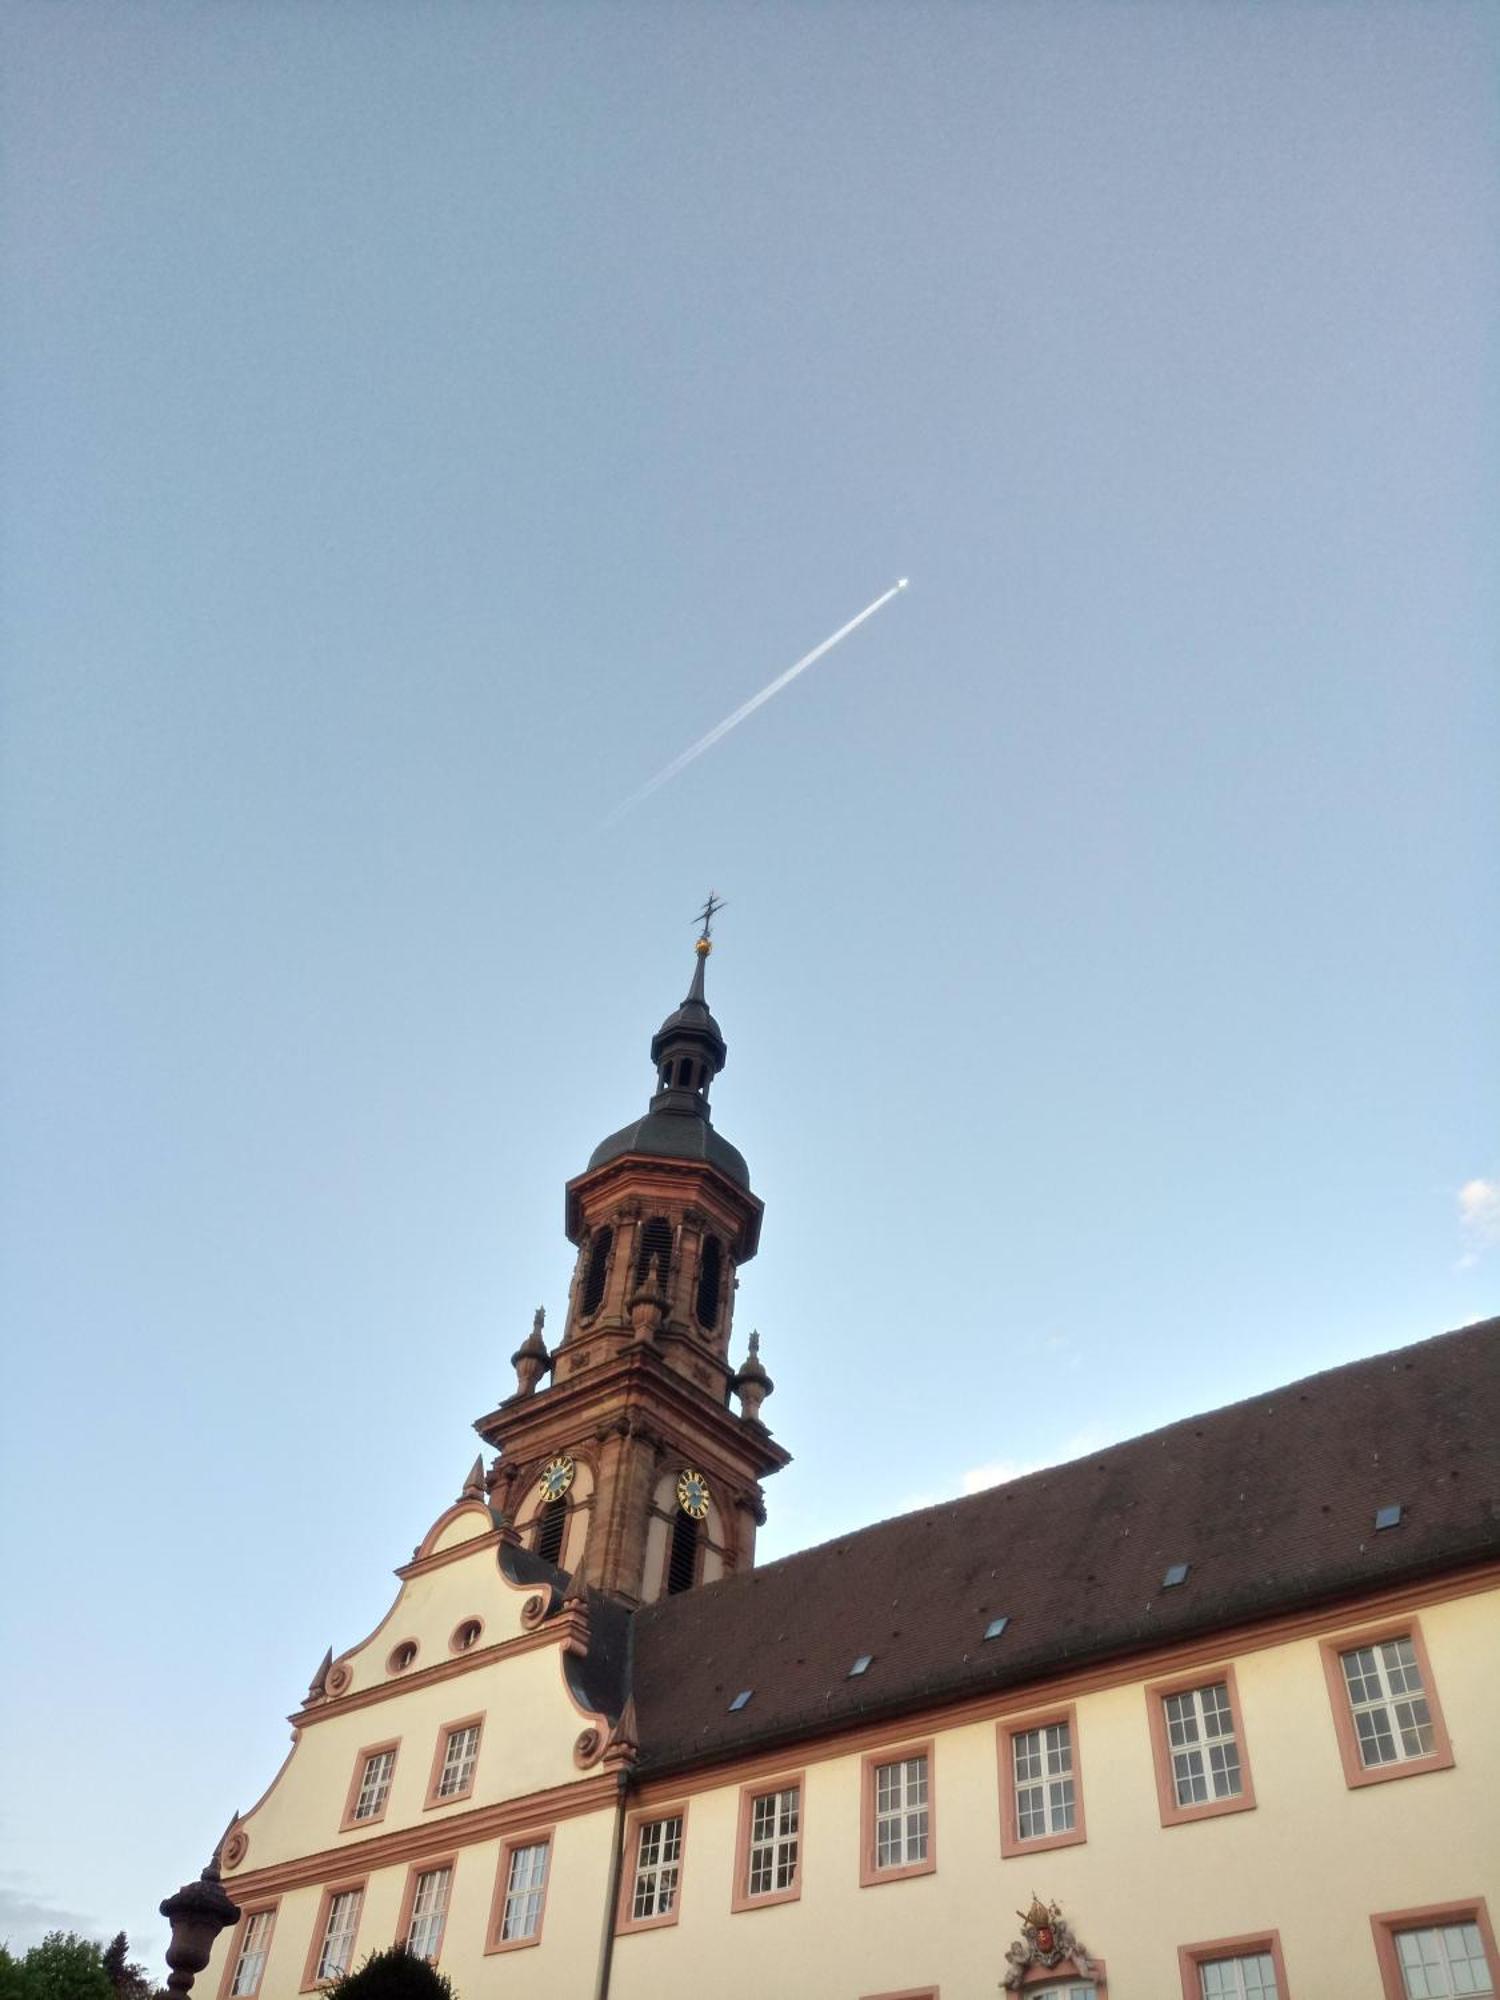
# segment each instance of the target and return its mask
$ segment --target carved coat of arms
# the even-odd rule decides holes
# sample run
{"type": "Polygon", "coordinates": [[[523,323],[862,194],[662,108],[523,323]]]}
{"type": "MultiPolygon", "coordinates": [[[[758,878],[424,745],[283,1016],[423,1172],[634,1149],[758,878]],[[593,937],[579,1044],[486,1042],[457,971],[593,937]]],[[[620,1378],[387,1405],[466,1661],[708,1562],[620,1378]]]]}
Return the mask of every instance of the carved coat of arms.
{"type": "Polygon", "coordinates": [[[1027,1972],[1034,1967],[1052,1970],[1068,1961],[1080,1977],[1088,1978],[1093,1969],[1089,1957],[1056,1903],[1047,1905],[1034,1895],[1029,1910],[1018,1913],[1021,1919],[1021,1935],[1006,1951],[1007,1970],[1001,1984],[1003,1990],[1020,1990],[1027,1972]]]}

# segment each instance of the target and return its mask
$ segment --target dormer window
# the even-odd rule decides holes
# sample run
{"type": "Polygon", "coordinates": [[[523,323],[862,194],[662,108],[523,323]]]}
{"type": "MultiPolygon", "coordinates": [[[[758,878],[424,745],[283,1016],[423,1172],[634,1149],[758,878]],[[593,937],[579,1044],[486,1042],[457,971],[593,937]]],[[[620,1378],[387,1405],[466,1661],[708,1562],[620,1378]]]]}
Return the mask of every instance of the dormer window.
{"type": "Polygon", "coordinates": [[[705,1236],[700,1254],[699,1272],[695,1303],[695,1315],[701,1327],[706,1331],[713,1331],[718,1321],[722,1283],[722,1252],[718,1239],[712,1236],[705,1236]]]}

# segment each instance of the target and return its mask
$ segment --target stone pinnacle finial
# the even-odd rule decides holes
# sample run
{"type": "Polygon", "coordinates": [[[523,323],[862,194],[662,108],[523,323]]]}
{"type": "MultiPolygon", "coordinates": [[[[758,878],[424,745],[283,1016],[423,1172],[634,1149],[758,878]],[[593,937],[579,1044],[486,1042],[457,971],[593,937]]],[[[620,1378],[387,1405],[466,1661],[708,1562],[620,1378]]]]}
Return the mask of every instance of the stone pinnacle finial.
{"type": "Polygon", "coordinates": [[[552,1364],[542,1331],[545,1321],[545,1308],[540,1306],[536,1309],[530,1334],[511,1358],[518,1380],[518,1394],[528,1396],[534,1393],[540,1377],[552,1364]]]}
{"type": "Polygon", "coordinates": [[[308,1688],[305,1700],[309,1702],[319,1699],[326,1693],[326,1681],[333,1662],[331,1645],[326,1652],[308,1688]]]}
{"type": "Polygon", "coordinates": [[[764,1401],[774,1390],[774,1384],[759,1358],[759,1330],[752,1330],[749,1339],[748,1355],[746,1361],[731,1381],[731,1389],[739,1396],[744,1419],[759,1421],[759,1412],[764,1401]]]}
{"type": "Polygon", "coordinates": [[[482,1501],[486,1498],[482,1455],[477,1456],[462,1486],[460,1496],[462,1500],[475,1500],[482,1501]]]}

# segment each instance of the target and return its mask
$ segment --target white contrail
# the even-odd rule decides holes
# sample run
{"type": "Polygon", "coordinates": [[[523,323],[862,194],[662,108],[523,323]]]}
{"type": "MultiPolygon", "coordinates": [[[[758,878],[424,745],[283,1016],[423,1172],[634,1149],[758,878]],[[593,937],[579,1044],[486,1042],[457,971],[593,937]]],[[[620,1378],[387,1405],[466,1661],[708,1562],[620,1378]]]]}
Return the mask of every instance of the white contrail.
{"type": "Polygon", "coordinates": [[[623,802],[603,823],[606,827],[617,822],[629,811],[678,774],[881,609],[888,602],[908,586],[908,578],[902,578],[858,614],[729,715],[623,802]]]}

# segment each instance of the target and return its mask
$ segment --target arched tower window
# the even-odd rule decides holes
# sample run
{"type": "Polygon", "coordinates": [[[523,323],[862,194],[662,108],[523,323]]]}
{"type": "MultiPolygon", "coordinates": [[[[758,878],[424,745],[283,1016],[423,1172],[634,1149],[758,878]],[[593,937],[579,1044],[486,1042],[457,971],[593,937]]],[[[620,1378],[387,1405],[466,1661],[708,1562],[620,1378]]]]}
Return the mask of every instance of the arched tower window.
{"type": "Polygon", "coordinates": [[[565,1497],[547,1503],[540,1512],[534,1552],[544,1560],[556,1566],[560,1561],[567,1521],[568,1503],[565,1497]]]}
{"type": "Polygon", "coordinates": [[[692,1587],[696,1579],[697,1555],[701,1523],[681,1510],[675,1514],[668,1565],[667,1594],[677,1594],[692,1587]]]}
{"type": "Polygon", "coordinates": [[[673,1238],[671,1226],[665,1218],[658,1216],[647,1220],[641,1231],[635,1269],[636,1284],[641,1287],[649,1283],[654,1265],[657,1288],[664,1292],[668,1289],[673,1238]]]}
{"type": "Polygon", "coordinates": [[[606,1226],[597,1231],[592,1240],[585,1276],[581,1306],[582,1317],[588,1317],[597,1311],[603,1299],[613,1238],[613,1228],[606,1226]]]}
{"type": "Polygon", "coordinates": [[[719,1312],[722,1283],[722,1253],[718,1238],[706,1236],[701,1249],[695,1307],[696,1318],[703,1329],[711,1331],[716,1325],[719,1312]]]}

